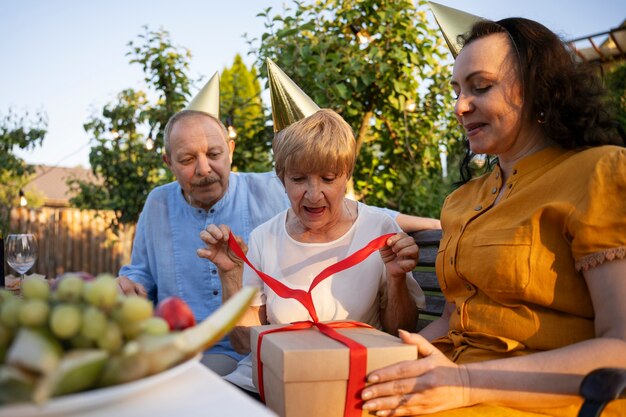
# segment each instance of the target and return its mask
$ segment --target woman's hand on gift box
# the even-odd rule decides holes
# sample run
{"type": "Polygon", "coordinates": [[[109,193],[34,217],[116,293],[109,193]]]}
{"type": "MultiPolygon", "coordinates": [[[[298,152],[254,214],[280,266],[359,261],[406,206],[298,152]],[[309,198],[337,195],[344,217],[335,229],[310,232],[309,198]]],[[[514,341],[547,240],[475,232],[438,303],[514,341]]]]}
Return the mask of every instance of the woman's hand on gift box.
{"type": "Polygon", "coordinates": [[[363,390],[362,397],[365,401],[363,408],[369,411],[376,411],[376,415],[381,416],[393,415],[398,416],[427,414],[439,411],[471,405],[469,394],[469,379],[464,367],[455,364],[422,336],[400,330],[400,337],[405,343],[417,345],[420,359],[402,362],[374,371],[368,375],[367,381],[371,384],[363,390]]]}

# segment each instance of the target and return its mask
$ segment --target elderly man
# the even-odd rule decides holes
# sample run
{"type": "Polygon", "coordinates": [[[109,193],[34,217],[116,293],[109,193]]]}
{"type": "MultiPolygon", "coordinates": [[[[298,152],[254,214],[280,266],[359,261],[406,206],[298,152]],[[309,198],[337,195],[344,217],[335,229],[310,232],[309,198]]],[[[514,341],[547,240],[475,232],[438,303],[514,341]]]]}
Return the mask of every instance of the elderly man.
{"type": "MultiPolygon", "coordinates": [[[[185,110],[172,117],[165,128],[165,150],[164,161],[178,180],[156,188],[149,194],[138,223],[130,264],[120,270],[119,284],[124,292],[145,295],[156,302],[173,295],[180,297],[189,304],[198,322],[222,305],[221,288],[215,265],[197,258],[196,249],[204,246],[198,234],[209,224],[230,224],[237,235],[247,237],[254,228],[284,209],[288,204],[284,188],[274,173],[230,173],[234,142],[229,140],[224,127],[219,120],[208,114],[192,110],[185,110]]],[[[229,372],[236,365],[237,357],[226,339],[210,350],[213,355],[205,357],[206,364],[220,374],[229,372]],[[226,368],[219,366],[226,361],[226,368]],[[228,362],[233,362],[229,369],[228,362]]]]}
{"type": "MultiPolygon", "coordinates": [[[[229,139],[225,128],[218,118],[219,101],[208,108],[196,97],[187,109],[175,114],[166,125],[164,137],[165,147],[164,161],[175,176],[177,181],[155,188],[149,195],[139,219],[130,264],[121,268],[117,282],[124,293],[143,295],[156,302],[171,296],[178,296],[189,304],[197,321],[204,319],[222,304],[222,292],[217,267],[209,261],[197,257],[196,250],[204,246],[199,233],[210,224],[228,224],[236,236],[241,236],[246,242],[252,230],[290,206],[282,184],[274,172],[262,173],[243,173],[230,171],[235,142],[229,139]]],[[[241,356],[236,354],[226,338],[205,353],[202,362],[221,376],[234,370],[241,356]]],[[[438,220],[418,218],[389,211],[406,231],[422,228],[435,228],[439,226],[438,220]]],[[[206,93],[207,86],[198,96],[206,93]]],[[[215,75],[206,86],[214,82],[215,75]]]]}

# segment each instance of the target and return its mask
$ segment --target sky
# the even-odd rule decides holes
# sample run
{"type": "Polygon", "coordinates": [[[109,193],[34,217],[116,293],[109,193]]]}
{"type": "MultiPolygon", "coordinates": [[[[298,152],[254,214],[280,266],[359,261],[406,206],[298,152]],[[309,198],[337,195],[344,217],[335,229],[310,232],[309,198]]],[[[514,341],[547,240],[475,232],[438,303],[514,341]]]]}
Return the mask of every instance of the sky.
{"type": "MultiPolygon", "coordinates": [[[[284,5],[293,6],[292,0],[177,0],[0,0],[0,117],[11,111],[19,115],[45,112],[48,121],[47,134],[39,148],[15,152],[28,163],[70,167],[77,166],[89,167],[89,137],[82,127],[84,123],[114,99],[119,92],[127,88],[144,89],[143,74],[139,65],[127,63],[128,42],[136,39],[146,25],[152,30],[163,28],[169,32],[172,43],[191,50],[190,73],[191,79],[206,78],[231,65],[236,54],[240,53],[249,66],[255,58],[248,54],[250,47],[242,35],[259,39],[264,30],[264,19],[255,15],[267,7],[280,12],[284,5]]],[[[494,20],[517,15],[539,21],[567,40],[607,31],[620,25],[626,18],[626,4],[621,0],[439,0],[438,3],[494,20]]],[[[193,95],[203,85],[197,85],[192,90],[193,95]]]]}

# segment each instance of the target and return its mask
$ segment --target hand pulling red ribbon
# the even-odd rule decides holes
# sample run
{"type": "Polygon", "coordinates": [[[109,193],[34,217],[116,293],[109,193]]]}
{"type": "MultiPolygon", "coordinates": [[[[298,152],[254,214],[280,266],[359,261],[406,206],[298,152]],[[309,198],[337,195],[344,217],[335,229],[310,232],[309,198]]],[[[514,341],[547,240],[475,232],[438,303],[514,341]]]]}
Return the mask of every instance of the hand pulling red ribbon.
{"type": "Polygon", "coordinates": [[[320,323],[312,299],[311,292],[320,282],[332,275],[349,268],[364,260],[372,253],[386,246],[386,240],[394,234],[387,234],[374,239],[364,247],[343,260],[327,267],[315,277],[310,286],[308,291],[290,288],[274,278],[256,269],[249,261],[239,246],[231,231],[228,243],[232,251],[254,270],[265,283],[278,295],[283,298],[293,298],[300,302],[310,314],[312,321],[295,322],[285,327],[266,331],[259,334],[257,346],[258,379],[260,396],[264,402],[263,369],[260,355],[263,336],[275,332],[307,329],[315,326],[325,335],[347,346],[350,352],[349,371],[344,417],[359,417],[362,413],[360,402],[360,391],[364,388],[367,366],[367,351],[366,347],[337,332],[334,328],[364,327],[371,328],[371,326],[362,323],[347,321],[328,323],[320,323]]]}

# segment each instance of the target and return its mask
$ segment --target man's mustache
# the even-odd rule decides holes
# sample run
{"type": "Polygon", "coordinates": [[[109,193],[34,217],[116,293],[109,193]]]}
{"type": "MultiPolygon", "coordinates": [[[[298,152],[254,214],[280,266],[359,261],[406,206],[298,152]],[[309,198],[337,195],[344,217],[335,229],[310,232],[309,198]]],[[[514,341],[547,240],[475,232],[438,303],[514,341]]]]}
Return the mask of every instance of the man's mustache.
{"type": "Polygon", "coordinates": [[[218,176],[207,176],[202,179],[202,180],[194,182],[191,183],[192,187],[200,187],[210,185],[216,183],[217,183],[221,180],[218,176]]]}

